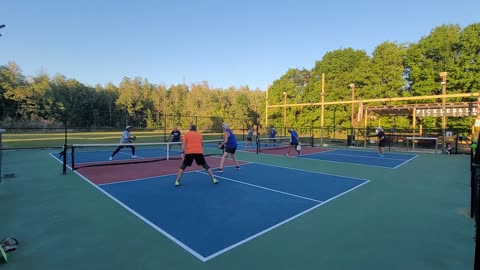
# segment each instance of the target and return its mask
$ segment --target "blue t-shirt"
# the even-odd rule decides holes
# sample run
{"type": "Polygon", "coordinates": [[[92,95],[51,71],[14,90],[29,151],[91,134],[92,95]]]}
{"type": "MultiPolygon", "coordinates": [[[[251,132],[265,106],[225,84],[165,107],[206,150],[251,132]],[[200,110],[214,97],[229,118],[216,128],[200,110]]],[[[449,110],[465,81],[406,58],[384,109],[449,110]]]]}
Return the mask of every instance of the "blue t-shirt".
{"type": "Polygon", "coordinates": [[[181,132],[178,130],[173,130],[171,133],[172,138],[172,142],[179,142],[181,137],[181,132]]]}
{"type": "Polygon", "coordinates": [[[231,130],[230,129],[226,129],[226,133],[227,131],[229,134],[229,135],[226,145],[227,148],[237,148],[237,141],[235,136],[231,130]]]}
{"type": "Polygon", "coordinates": [[[252,138],[253,136],[253,130],[251,129],[248,131],[247,138],[252,138]]]}
{"type": "Polygon", "coordinates": [[[296,131],[292,130],[291,133],[291,143],[299,144],[297,143],[299,143],[298,138],[298,133],[296,131]]]}
{"type": "Polygon", "coordinates": [[[277,133],[275,129],[271,129],[270,134],[270,138],[275,138],[276,134],[277,133]]]}

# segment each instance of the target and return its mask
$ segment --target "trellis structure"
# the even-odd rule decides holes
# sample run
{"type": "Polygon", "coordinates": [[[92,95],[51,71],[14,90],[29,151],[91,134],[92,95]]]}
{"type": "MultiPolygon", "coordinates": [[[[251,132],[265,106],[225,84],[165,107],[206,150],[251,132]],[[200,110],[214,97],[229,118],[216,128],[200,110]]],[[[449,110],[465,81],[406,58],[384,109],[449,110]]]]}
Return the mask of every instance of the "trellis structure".
{"type": "MultiPolygon", "coordinates": [[[[284,98],[284,104],[269,105],[268,92],[268,86],[266,92],[265,126],[268,126],[268,108],[283,108],[284,114],[284,124],[286,127],[286,107],[293,107],[316,106],[321,106],[321,122],[320,127],[324,129],[324,114],[325,106],[330,105],[352,105],[351,120],[351,126],[353,130],[355,119],[354,114],[355,104],[364,108],[359,112],[363,115],[368,115],[369,111],[384,111],[392,113],[395,111],[404,115],[412,115],[413,121],[413,128],[416,128],[416,119],[419,112],[424,113],[426,112],[421,110],[435,110],[435,115],[430,111],[431,117],[442,117],[442,126],[443,136],[445,136],[446,116],[457,116],[459,108],[462,108],[462,115],[458,116],[477,116],[480,104],[480,96],[478,92],[470,93],[446,94],[446,71],[439,74],[442,79],[441,83],[442,87],[442,95],[432,95],[405,97],[366,99],[355,99],[355,85],[352,83],[349,84],[352,94],[351,100],[335,101],[325,102],[325,74],[322,74],[321,92],[320,97],[321,102],[315,102],[288,104],[286,99],[287,93],[283,92],[284,98]],[[419,104],[413,104],[363,107],[363,104],[374,103],[391,104],[400,101],[427,100],[438,100],[441,99],[443,103],[419,104]],[[478,102],[469,102],[447,103],[447,100],[452,98],[475,98],[478,102]],[[466,111],[468,108],[468,115],[463,115],[466,111]]],[[[368,124],[368,117],[363,117],[365,132],[368,124]]]]}

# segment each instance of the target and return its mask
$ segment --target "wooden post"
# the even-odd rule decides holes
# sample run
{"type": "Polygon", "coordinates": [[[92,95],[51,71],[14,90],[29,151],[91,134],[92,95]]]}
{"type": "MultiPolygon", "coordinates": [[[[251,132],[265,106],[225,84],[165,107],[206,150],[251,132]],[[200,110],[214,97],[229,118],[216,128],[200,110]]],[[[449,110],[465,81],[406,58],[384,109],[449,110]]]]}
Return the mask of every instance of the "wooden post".
{"type": "Polygon", "coordinates": [[[267,83],[266,88],[266,95],[265,99],[266,101],[265,116],[265,127],[268,127],[268,106],[269,108],[268,103],[268,92],[269,86],[267,83]]]}
{"type": "Polygon", "coordinates": [[[325,92],[324,84],[325,80],[325,73],[322,73],[321,91],[321,127],[323,130],[324,124],[324,110],[325,106],[324,102],[325,92]]]}
{"type": "Polygon", "coordinates": [[[324,142],[323,141],[323,137],[324,131],[323,133],[324,125],[324,118],[325,106],[324,102],[325,94],[325,89],[324,85],[325,81],[325,73],[322,73],[321,90],[321,129],[320,133],[321,139],[320,145],[323,146],[324,142]]]}
{"type": "Polygon", "coordinates": [[[351,89],[351,98],[352,102],[351,107],[351,128],[353,132],[354,122],[354,103],[355,91],[355,87],[354,83],[349,84],[349,85],[351,89]]]}
{"type": "Polygon", "coordinates": [[[283,135],[286,136],[287,123],[286,118],[286,105],[287,93],[285,92],[283,92],[284,98],[283,115],[283,120],[284,124],[283,122],[284,127],[283,130],[283,135]]]}

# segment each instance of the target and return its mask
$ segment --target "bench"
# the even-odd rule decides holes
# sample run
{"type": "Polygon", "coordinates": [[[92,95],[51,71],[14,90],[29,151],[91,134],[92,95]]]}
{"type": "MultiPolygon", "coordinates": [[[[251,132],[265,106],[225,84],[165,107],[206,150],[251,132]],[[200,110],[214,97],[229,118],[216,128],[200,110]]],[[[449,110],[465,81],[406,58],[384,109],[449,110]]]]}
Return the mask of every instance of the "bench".
{"type": "Polygon", "coordinates": [[[420,145],[428,145],[435,146],[435,153],[437,153],[438,147],[438,138],[436,137],[406,137],[406,142],[407,152],[409,149],[409,142],[411,141],[412,148],[414,151],[416,143],[417,144],[420,145]]]}

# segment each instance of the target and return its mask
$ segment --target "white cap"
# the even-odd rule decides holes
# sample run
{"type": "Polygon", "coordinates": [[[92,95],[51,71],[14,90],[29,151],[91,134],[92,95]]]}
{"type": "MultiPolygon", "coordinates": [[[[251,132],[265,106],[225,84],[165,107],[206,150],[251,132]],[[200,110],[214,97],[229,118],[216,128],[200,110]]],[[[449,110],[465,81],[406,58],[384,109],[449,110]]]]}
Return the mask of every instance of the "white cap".
{"type": "Polygon", "coordinates": [[[375,129],[378,131],[382,131],[383,130],[380,126],[375,129]]]}
{"type": "Polygon", "coordinates": [[[228,129],[227,128],[229,127],[227,123],[225,122],[222,123],[222,128],[228,129]]]}
{"type": "Polygon", "coordinates": [[[128,129],[133,127],[127,125],[125,129],[127,130],[128,129]]]}

